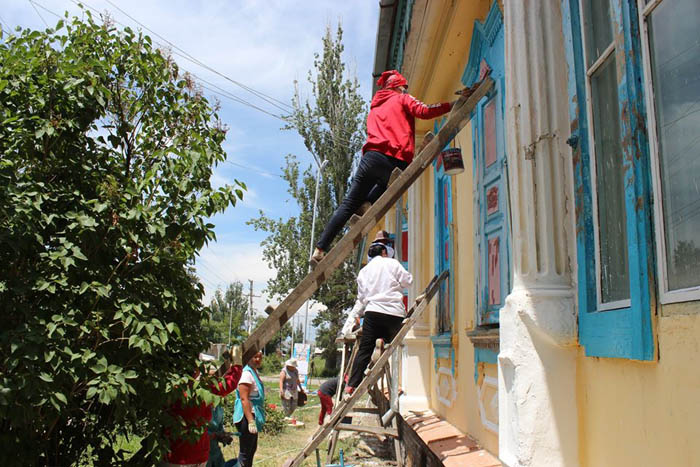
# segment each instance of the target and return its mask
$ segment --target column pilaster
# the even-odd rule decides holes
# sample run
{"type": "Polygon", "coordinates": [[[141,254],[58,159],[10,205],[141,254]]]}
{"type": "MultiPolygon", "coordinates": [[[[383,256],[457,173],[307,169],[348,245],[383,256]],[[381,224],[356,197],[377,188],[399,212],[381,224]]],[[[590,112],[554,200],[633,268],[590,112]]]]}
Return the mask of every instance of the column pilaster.
{"type": "Polygon", "coordinates": [[[571,152],[566,143],[569,131],[565,56],[559,3],[548,0],[504,0],[507,142],[513,245],[513,288],[500,315],[499,392],[499,456],[508,466],[578,466],[578,429],[576,398],[576,318],[572,269],[575,233],[574,229],[571,152]]]}

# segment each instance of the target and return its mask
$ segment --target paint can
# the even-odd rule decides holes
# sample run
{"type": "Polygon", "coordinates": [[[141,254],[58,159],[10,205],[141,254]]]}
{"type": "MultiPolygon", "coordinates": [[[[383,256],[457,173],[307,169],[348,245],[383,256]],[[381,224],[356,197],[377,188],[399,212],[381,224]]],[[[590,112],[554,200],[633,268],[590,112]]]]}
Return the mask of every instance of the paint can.
{"type": "Polygon", "coordinates": [[[444,173],[451,176],[464,172],[464,166],[461,152],[461,148],[456,148],[449,148],[441,152],[439,157],[440,157],[444,170],[444,173]]]}

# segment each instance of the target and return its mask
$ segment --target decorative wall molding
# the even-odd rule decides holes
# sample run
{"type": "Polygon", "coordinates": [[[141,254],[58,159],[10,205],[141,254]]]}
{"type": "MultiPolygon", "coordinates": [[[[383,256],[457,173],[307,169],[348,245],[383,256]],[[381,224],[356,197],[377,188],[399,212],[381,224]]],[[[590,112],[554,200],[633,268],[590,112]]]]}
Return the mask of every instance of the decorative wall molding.
{"type": "Polygon", "coordinates": [[[447,407],[451,407],[456,397],[457,390],[456,389],[456,382],[453,376],[453,372],[450,368],[444,367],[439,367],[437,373],[437,383],[436,387],[437,397],[440,402],[447,407]]]}
{"type": "Polygon", "coordinates": [[[469,59],[461,80],[465,86],[469,86],[475,83],[478,78],[481,65],[482,48],[493,45],[498,33],[504,24],[503,19],[503,15],[497,1],[494,1],[488,14],[484,22],[476,21],[472,35],[469,51],[469,59]]]}
{"type": "Polygon", "coordinates": [[[481,385],[477,385],[477,392],[480,416],[483,426],[493,433],[498,434],[499,427],[498,423],[498,419],[494,420],[490,420],[486,408],[487,403],[491,412],[495,412],[497,417],[498,411],[498,382],[497,378],[489,376],[484,376],[481,385]],[[491,388],[495,391],[492,397],[490,397],[488,401],[484,400],[487,388],[491,388]]]}

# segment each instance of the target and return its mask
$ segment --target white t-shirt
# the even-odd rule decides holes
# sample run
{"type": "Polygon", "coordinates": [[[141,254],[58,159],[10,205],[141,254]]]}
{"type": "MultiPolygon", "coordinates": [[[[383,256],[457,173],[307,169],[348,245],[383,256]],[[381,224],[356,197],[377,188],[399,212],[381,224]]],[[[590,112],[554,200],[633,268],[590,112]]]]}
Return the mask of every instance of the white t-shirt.
{"type": "Polygon", "coordinates": [[[243,371],[241,377],[239,381],[239,385],[242,384],[248,384],[251,386],[250,393],[249,397],[253,398],[258,396],[259,392],[258,387],[252,372],[245,370],[247,371],[243,371]]]}
{"type": "Polygon", "coordinates": [[[406,310],[403,301],[403,290],[412,284],[412,275],[395,259],[387,257],[377,256],[372,258],[366,266],[360,270],[357,279],[358,289],[357,300],[352,315],[358,310],[377,312],[400,317],[405,317],[406,310]]]}

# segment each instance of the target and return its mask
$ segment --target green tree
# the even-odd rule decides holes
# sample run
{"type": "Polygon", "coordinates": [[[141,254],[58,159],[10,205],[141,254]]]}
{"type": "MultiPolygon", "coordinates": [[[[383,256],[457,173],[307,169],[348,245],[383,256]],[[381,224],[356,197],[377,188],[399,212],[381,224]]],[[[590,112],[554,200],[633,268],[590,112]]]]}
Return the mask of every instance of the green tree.
{"type": "MultiPolygon", "coordinates": [[[[265,345],[263,350],[266,355],[274,354],[278,352],[283,354],[288,353],[288,346],[292,331],[292,326],[288,321],[265,345]]],[[[259,315],[255,317],[254,328],[255,329],[265,321],[265,317],[259,315]]]]}
{"type": "Polygon", "coordinates": [[[243,184],[214,189],[210,182],[214,165],[225,161],[223,125],[189,75],[181,75],[175,62],[152,46],[150,38],[128,29],[118,33],[109,23],[97,24],[86,11],[84,20],[60,21],[54,30],[18,32],[16,36],[5,36],[0,44],[0,257],[0,412],[0,465],[71,465],[89,460],[95,465],[115,465],[123,463],[118,437],[144,437],[139,464],[158,463],[168,446],[163,429],[177,436],[183,429],[163,409],[183,396],[184,386],[195,402],[215,400],[193,377],[198,353],[208,345],[201,325],[209,310],[202,306],[203,287],[190,273],[196,253],[216,235],[206,219],[234,204],[242,195],[243,184]]]}
{"type": "Polygon", "coordinates": [[[249,305],[248,299],[243,293],[243,284],[239,281],[235,281],[229,285],[225,293],[222,293],[220,289],[217,289],[210,305],[210,314],[206,324],[208,342],[217,343],[229,343],[229,337],[232,344],[240,344],[244,339],[248,335],[245,328],[245,321],[249,305]]]}
{"type": "MultiPolygon", "coordinates": [[[[297,131],[318,165],[323,161],[328,161],[320,184],[315,235],[319,234],[344,196],[347,189],[354,155],[360,150],[365,138],[366,105],[359,93],[359,84],[356,78],[348,78],[343,58],[342,29],[339,25],[334,37],[329,26],[322,40],[324,52],[315,54],[314,69],[309,71],[308,81],[311,85],[312,101],[302,99],[297,82],[292,114],[287,118],[287,129],[297,131]]],[[[315,165],[308,165],[301,173],[298,158],[288,154],[282,176],[289,185],[289,193],[299,205],[299,214],[288,219],[271,219],[261,211],[259,218],[249,221],[255,228],[271,234],[262,242],[264,259],[277,271],[277,276],[268,282],[268,291],[274,296],[283,297],[302,280],[308,272],[309,250],[315,189],[315,165]]],[[[328,307],[314,319],[312,324],[317,327],[317,344],[326,349],[325,360],[328,367],[333,368],[337,365],[334,339],[342,326],[346,310],[352,305],[355,293],[354,278],[355,267],[354,260],[350,258],[338,268],[313,297],[328,307]]]]}

